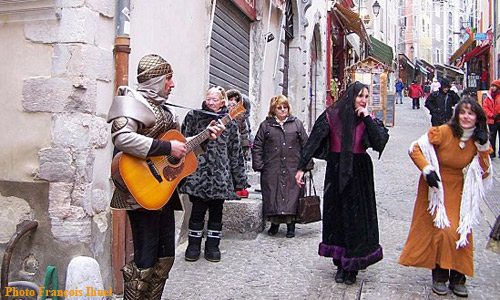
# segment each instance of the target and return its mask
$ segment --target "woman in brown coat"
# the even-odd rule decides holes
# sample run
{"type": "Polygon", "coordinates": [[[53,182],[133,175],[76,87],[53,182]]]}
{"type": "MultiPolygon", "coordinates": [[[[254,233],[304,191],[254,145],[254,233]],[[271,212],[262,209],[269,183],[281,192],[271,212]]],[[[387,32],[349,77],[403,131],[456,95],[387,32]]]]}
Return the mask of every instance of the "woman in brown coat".
{"type": "Polygon", "coordinates": [[[486,126],[486,118],[484,112],[476,101],[468,99],[458,102],[453,118],[447,124],[437,127],[432,127],[427,133],[410,146],[410,155],[415,164],[422,172],[419,182],[417,199],[415,204],[412,222],[408,238],[399,261],[401,265],[427,268],[432,270],[433,290],[437,295],[445,295],[447,291],[446,283],[449,279],[449,288],[458,296],[467,297],[468,292],[465,286],[465,275],[474,276],[472,232],[471,227],[477,220],[479,212],[478,205],[484,195],[483,179],[487,177],[490,164],[488,136],[486,126]]]}
{"type": "Polygon", "coordinates": [[[307,140],[307,134],[301,121],[291,114],[292,110],[288,99],[281,94],[271,99],[268,117],[260,125],[252,149],[252,162],[254,170],[262,173],[260,178],[264,210],[264,214],[272,224],[267,233],[272,236],[278,233],[280,223],[287,223],[287,238],[295,237],[295,219],[300,191],[300,187],[296,185],[294,177],[298,167],[301,151],[307,140]]]}

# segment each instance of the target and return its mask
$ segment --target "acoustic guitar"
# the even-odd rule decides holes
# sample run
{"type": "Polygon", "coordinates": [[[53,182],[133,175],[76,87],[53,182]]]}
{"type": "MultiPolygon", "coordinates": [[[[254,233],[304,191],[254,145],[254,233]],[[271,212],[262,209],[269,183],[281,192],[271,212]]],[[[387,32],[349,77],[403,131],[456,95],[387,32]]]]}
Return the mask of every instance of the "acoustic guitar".
{"type": "MultiPolygon", "coordinates": [[[[182,179],[195,172],[197,165],[197,158],[193,150],[210,137],[211,131],[206,129],[188,141],[178,130],[169,130],[156,138],[168,141],[175,140],[186,143],[187,153],[182,159],[177,159],[171,156],[157,156],[144,159],[122,152],[116,155],[112,162],[111,173],[114,183],[127,189],[137,202],[144,208],[150,210],[157,210],[167,204],[178,184],[182,179]]],[[[238,104],[231,108],[228,114],[218,121],[226,126],[230,121],[245,112],[242,100],[238,104]]]]}

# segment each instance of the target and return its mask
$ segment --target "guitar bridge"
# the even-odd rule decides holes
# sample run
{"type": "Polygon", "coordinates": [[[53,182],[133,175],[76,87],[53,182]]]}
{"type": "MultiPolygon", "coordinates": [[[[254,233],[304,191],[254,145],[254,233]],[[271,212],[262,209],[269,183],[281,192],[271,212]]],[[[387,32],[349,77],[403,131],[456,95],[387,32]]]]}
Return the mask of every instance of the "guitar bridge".
{"type": "Polygon", "coordinates": [[[152,174],[158,182],[159,183],[160,183],[164,180],[163,179],[159,173],[156,167],[152,161],[150,160],[152,159],[147,159],[146,161],[149,168],[152,174]]]}

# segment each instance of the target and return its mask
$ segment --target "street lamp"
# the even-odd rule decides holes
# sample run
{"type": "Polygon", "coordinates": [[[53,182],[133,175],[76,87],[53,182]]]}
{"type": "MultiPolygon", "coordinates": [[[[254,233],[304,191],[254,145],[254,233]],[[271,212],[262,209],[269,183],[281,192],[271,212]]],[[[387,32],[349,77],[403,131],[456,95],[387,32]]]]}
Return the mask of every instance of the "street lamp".
{"type": "Polygon", "coordinates": [[[372,6],[373,12],[376,18],[377,16],[378,18],[379,12],[380,14],[380,9],[381,7],[377,0],[376,0],[374,4],[372,6]]]}

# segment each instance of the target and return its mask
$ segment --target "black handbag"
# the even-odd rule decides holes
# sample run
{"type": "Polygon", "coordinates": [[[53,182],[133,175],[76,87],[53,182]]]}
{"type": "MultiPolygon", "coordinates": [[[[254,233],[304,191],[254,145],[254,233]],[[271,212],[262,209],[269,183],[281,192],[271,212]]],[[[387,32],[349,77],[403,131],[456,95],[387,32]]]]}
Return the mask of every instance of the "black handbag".
{"type": "Polygon", "coordinates": [[[320,198],[317,194],[315,188],[312,174],[309,171],[309,176],[304,175],[305,179],[305,183],[303,188],[304,196],[300,197],[298,201],[297,215],[297,223],[304,224],[321,221],[321,217],[320,198]],[[309,188],[305,187],[309,184],[309,188]],[[314,195],[311,193],[314,192],[314,195]]]}

